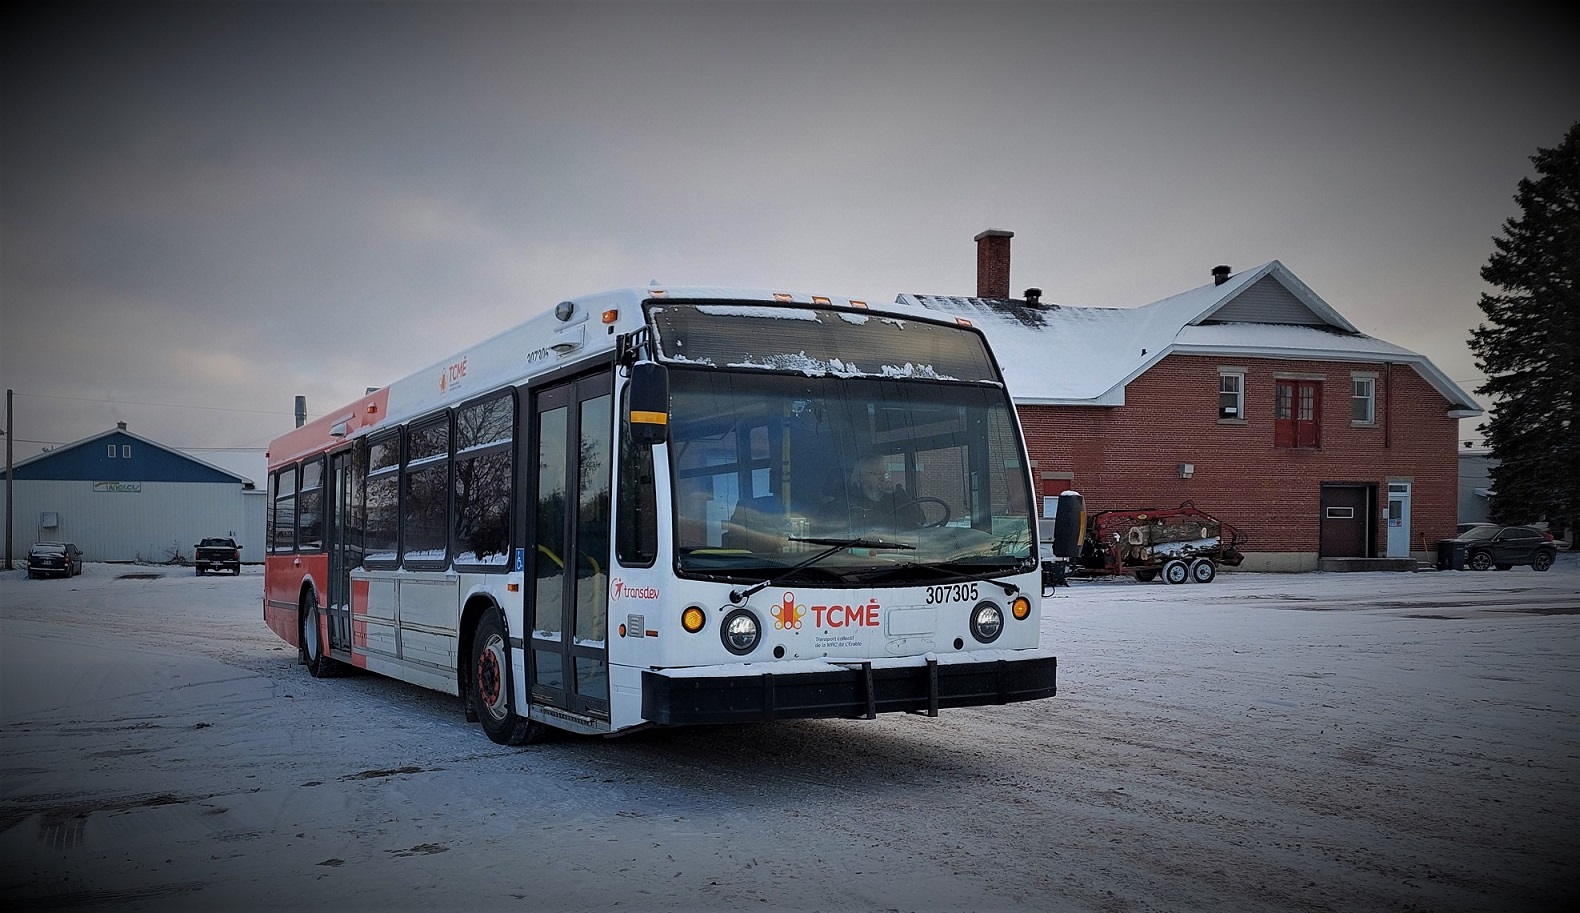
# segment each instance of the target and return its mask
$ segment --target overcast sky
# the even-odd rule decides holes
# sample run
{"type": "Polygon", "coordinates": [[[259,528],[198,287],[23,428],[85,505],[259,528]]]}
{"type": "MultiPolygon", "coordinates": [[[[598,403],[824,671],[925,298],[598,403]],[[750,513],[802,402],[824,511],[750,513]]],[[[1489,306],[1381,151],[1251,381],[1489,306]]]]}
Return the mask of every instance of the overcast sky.
{"type": "Polygon", "coordinates": [[[306,394],[313,417],[575,295],[652,281],[781,288],[892,300],[897,293],[973,294],[976,232],[1014,230],[1011,288],[1041,287],[1047,300],[1070,305],[1133,307],[1206,283],[1219,262],[1240,270],[1277,258],[1363,331],[1422,353],[1468,389],[1481,380],[1468,349],[1484,265],[1538,146],[1554,146],[1580,114],[1573,30],[1551,7],[1500,3],[654,3],[284,2],[97,5],[21,0],[5,12],[0,187],[0,382],[15,391],[16,459],[129,422],[130,430],[180,448],[261,448],[292,425],[292,396],[306,394]]]}

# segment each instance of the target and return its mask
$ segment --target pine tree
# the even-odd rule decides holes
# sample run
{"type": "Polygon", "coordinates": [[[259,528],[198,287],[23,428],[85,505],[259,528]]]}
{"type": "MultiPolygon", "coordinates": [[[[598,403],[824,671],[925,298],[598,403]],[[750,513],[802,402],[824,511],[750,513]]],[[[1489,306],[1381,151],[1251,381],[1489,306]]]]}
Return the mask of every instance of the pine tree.
{"type": "Polygon", "coordinates": [[[1580,515],[1580,125],[1576,123],[1555,149],[1540,148],[1532,158],[1539,177],[1520,180],[1515,198],[1523,214],[1504,223],[1504,236],[1492,239],[1496,249],[1480,273],[1500,294],[1483,294],[1479,303],[1487,321],[1473,330],[1470,345],[1487,380],[1477,391],[1494,398],[1488,421],[1480,427],[1497,463],[1492,469],[1492,515],[1498,522],[1550,521],[1555,530],[1574,526],[1580,515]]]}

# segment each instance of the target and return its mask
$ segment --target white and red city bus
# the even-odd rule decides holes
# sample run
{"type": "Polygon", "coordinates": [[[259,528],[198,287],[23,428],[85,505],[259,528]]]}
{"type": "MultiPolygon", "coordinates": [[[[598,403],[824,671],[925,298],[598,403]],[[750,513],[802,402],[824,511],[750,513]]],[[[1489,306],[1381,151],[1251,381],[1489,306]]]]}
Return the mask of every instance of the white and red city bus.
{"type": "Polygon", "coordinates": [[[577,298],[294,430],[271,443],[264,618],[318,678],[353,666],[459,696],[493,741],[519,745],[551,727],[607,735],[649,726],[815,717],[860,717],[1043,698],[1055,694],[1056,658],[1039,647],[1041,586],[1031,481],[1017,417],[984,336],[966,322],[915,306],[763,291],[650,287],[577,298]]]}

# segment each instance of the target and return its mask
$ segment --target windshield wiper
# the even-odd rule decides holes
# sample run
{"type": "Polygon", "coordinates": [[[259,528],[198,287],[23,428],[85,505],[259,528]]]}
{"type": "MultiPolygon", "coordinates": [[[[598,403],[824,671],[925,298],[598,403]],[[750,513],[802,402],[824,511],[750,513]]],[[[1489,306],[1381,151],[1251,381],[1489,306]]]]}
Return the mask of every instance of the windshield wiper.
{"type": "Polygon", "coordinates": [[[914,550],[915,545],[861,537],[843,539],[812,537],[788,537],[789,541],[828,546],[826,550],[757,583],[744,590],[731,590],[730,601],[738,606],[754,594],[844,549],[851,548],[878,548],[900,550],[914,550]]]}
{"type": "Polygon", "coordinates": [[[985,582],[1001,588],[1007,596],[1012,597],[1022,592],[1017,585],[992,578],[986,575],[972,575],[935,564],[906,564],[882,569],[870,575],[861,578],[868,582],[883,576],[898,575],[907,571],[925,571],[944,576],[949,579],[965,582],[985,582]]]}

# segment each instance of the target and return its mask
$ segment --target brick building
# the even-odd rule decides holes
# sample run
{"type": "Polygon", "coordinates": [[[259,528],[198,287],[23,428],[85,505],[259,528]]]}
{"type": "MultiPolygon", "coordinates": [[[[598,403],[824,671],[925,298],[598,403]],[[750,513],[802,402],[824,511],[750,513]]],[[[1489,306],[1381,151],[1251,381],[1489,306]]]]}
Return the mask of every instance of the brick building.
{"type": "Polygon", "coordinates": [[[1042,494],[1051,497],[1070,487],[1083,493],[1090,510],[1174,506],[1188,500],[1236,525],[1246,536],[1247,570],[1311,570],[1324,558],[1431,557],[1437,540],[1454,535],[1458,511],[1458,419],[1481,412],[1475,401],[1422,355],[1361,333],[1277,260],[1237,274],[1218,266],[1211,283],[1138,308],[1075,308],[1044,303],[1034,288],[1019,300],[1009,297],[1009,232],[993,230],[978,235],[978,288],[976,297],[905,295],[901,299],[970,319],[989,334],[1017,405],[1042,494]]]}

